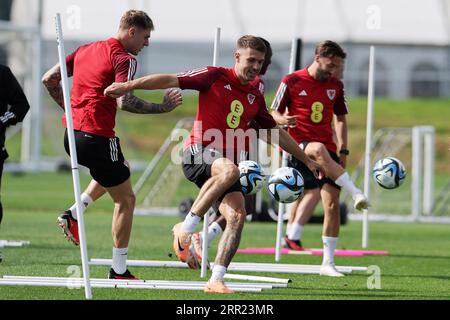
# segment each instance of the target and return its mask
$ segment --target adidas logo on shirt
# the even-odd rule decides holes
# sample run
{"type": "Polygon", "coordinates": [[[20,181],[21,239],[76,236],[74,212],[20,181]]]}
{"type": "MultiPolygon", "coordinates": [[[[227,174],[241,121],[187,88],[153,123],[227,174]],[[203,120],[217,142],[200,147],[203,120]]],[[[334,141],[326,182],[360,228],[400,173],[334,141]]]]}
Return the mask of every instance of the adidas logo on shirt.
{"type": "Polygon", "coordinates": [[[230,85],[228,84],[223,87],[230,91],[232,90],[230,85]]]}
{"type": "Polygon", "coordinates": [[[307,94],[305,90],[302,90],[299,94],[299,96],[307,96],[307,94]]]}

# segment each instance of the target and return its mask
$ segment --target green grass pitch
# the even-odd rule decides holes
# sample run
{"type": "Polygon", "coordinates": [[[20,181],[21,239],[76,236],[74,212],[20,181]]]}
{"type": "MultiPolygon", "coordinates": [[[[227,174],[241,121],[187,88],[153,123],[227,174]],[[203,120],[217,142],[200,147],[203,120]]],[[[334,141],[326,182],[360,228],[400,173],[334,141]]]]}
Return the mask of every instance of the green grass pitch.
{"type": "MultiPolygon", "coordinates": [[[[363,272],[354,272],[342,278],[333,278],[310,275],[263,273],[250,273],[254,275],[288,277],[294,281],[286,288],[278,288],[260,293],[238,293],[231,295],[215,295],[194,291],[115,289],[93,289],[94,299],[119,300],[129,299],[200,300],[210,299],[267,300],[340,299],[450,299],[449,283],[450,277],[449,263],[450,231],[447,225],[372,223],[370,227],[370,249],[389,250],[390,256],[346,257],[336,257],[336,264],[341,265],[364,266],[378,266],[381,271],[381,289],[368,289],[371,274],[363,272]]],[[[6,259],[0,264],[0,275],[57,276],[71,276],[68,271],[72,265],[81,266],[80,250],[64,239],[55,223],[57,210],[8,210],[1,231],[1,239],[30,240],[31,245],[21,248],[6,248],[0,249],[6,259]]],[[[129,259],[166,260],[176,260],[169,256],[171,249],[171,226],[179,220],[174,218],[135,216],[129,255],[129,259]]],[[[111,258],[111,215],[93,206],[86,215],[88,250],[90,258],[111,258]]],[[[84,291],[76,289],[10,286],[0,286],[0,299],[84,299],[84,291]]],[[[272,223],[258,223],[246,223],[240,247],[259,246],[274,246],[276,225],[272,223]]],[[[142,279],[187,280],[200,280],[198,270],[133,267],[132,271],[142,279]]],[[[351,222],[342,228],[338,248],[360,249],[361,223],[351,222]]],[[[321,226],[309,224],[305,230],[304,243],[311,247],[320,247],[321,226]]],[[[320,264],[321,256],[293,256],[282,257],[282,263],[320,264]]],[[[272,255],[250,255],[236,254],[234,262],[275,262],[272,255]]],[[[92,266],[91,277],[105,278],[109,267],[92,266]]],[[[211,248],[211,256],[215,254],[216,241],[211,248]]]]}

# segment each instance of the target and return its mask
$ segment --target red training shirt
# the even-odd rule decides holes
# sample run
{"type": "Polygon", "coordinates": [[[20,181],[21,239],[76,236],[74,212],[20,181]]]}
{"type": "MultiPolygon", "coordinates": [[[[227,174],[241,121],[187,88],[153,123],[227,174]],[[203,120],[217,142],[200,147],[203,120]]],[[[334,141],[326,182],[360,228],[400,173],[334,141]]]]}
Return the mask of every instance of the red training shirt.
{"type": "MultiPolygon", "coordinates": [[[[71,104],[74,129],[91,133],[97,135],[108,137],[114,137],[115,118],[117,109],[116,99],[103,96],[104,89],[114,82],[125,82],[133,79],[136,71],[136,59],[130,54],[126,50],[119,40],[111,38],[103,41],[99,41],[79,47],[72,53],[66,57],[66,61],[68,73],[73,73],[73,83],[71,97],[71,104]]],[[[64,114],[63,119],[63,124],[66,128],[66,120],[64,114]]]]}
{"type": "Polygon", "coordinates": [[[333,113],[337,115],[343,115],[348,113],[342,82],[334,77],[329,78],[326,82],[322,82],[312,77],[305,68],[288,75],[283,78],[272,104],[271,108],[283,114],[287,108],[289,116],[296,116],[297,124],[293,127],[289,127],[288,132],[298,144],[304,141],[315,142],[320,142],[324,144],[329,151],[336,152],[337,147],[333,139],[333,132],[332,123],[333,113]]]}
{"type": "Polygon", "coordinates": [[[189,138],[185,141],[185,149],[194,144],[200,144],[221,151],[223,155],[229,154],[225,151],[233,148],[235,157],[244,149],[248,150],[248,142],[243,146],[237,143],[230,145],[226,138],[228,134],[241,136],[240,131],[245,132],[249,127],[249,123],[253,120],[262,128],[266,129],[275,127],[276,123],[267,110],[264,98],[260,91],[251,84],[242,85],[239,80],[234,70],[218,67],[205,67],[178,74],[180,89],[193,89],[199,91],[199,102],[195,122],[189,138]]]}

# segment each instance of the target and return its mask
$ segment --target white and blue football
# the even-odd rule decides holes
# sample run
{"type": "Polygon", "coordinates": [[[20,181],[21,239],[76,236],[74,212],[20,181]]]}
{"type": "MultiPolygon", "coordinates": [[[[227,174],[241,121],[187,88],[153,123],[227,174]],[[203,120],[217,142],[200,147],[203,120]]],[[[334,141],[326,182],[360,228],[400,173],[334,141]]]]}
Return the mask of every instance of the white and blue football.
{"type": "Polygon", "coordinates": [[[242,188],[243,193],[246,195],[251,195],[255,194],[260,190],[261,190],[264,183],[265,178],[263,170],[261,166],[255,161],[248,160],[246,161],[241,161],[238,166],[240,173],[240,181],[242,188]]]}
{"type": "Polygon", "coordinates": [[[402,184],[405,179],[406,175],[406,171],[404,166],[402,162],[398,159],[393,157],[387,157],[377,161],[373,169],[373,177],[377,184],[386,189],[394,189],[398,187],[402,184]]]}
{"type": "Polygon", "coordinates": [[[281,167],[273,172],[268,181],[268,186],[269,194],[277,201],[283,203],[289,203],[293,202],[299,198],[304,191],[304,180],[302,176],[299,171],[294,168],[290,167],[281,167]]]}

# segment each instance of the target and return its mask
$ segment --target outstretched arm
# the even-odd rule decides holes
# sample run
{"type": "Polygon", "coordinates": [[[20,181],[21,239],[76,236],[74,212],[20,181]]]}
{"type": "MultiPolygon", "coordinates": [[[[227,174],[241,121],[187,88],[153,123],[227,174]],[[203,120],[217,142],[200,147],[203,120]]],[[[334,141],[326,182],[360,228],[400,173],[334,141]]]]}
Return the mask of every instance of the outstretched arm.
{"type": "Polygon", "coordinates": [[[153,90],[158,89],[179,88],[179,83],[178,78],[176,74],[153,74],[155,75],[150,75],[133,80],[121,83],[113,83],[103,91],[105,95],[113,98],[118,98],[126,93],[131,91],[137,89],[153,90]]]}
{"type": "Polygon", "coordinates": [[[132,112],[130,113],[148,114],[163,113],[172,111],[176,107],[182,104],[182,95],[179,89],[171,89],[166,91],[163,101],[161,104],[154,103],[143,100],[133,95],[133,93],[129,92],[117,99],[118,107],[125,111],[132,112]]]}
{"type": "Polygon", "coordinates": [[[276,110],[273,110],[270,112],[272,116],[277,123],[278,125],[287,126],[295,126],[296,124],[296,117],[294,116],[289,116],[286,112],[283,114],[276,110]]]}

